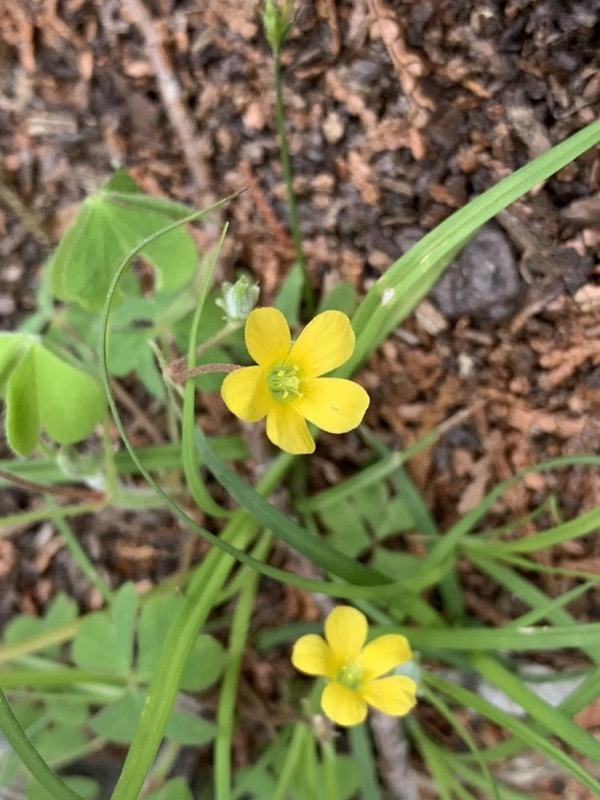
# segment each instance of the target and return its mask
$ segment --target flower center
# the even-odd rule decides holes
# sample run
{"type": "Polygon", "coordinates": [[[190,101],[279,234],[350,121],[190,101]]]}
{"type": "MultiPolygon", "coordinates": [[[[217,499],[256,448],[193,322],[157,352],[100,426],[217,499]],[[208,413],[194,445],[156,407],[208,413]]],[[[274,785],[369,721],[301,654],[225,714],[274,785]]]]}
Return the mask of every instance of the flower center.
{"type": "Polygon", "coordinates": [[[358,690],[359,687],[362,680],[363,670],[359,663],[352,662],[343,665],[339,670],[335,679],[344,686],[353,690],[358,690]]]}
{"type": "Polygon", "coordinates": [[[300,385],[300,380],[297,374],[298,368],[296,365],[284,364],[275,367],[269,374],[267,378],[267,384],[270,391],[276,400],[289,400],[295,398],[300,398],[302,394],[299,389],[300,385]]]}

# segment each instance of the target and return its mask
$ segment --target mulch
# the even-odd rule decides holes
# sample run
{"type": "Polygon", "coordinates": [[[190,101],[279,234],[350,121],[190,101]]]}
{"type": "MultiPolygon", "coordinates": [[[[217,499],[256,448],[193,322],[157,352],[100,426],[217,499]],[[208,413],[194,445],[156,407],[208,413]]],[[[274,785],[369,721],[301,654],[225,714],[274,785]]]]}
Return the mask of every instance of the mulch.
{"type": "MultiPolygon", "coordinates": [[[[288,132],[309,271],[317,294],[346,279],[362,293],[402,252],[468,200],[596,118],[600,107],[599,3],[514,0],[479,4],[369,0],[301,0],[283,58],[288,132]]],[[[82,199],[108,180],[116,164],[123,164],[143,189],[199,207],[246,187],[224,212],[231,225],[219,268],[219,279],[231,279],[240,268],[250,271],[261,284],[262,304],[271,302],[293,260],[275,132],[272,64],[253,0],[209,0],[205,2],[44,0],[6,4],[0,17],[0,328],[11,329],[35,307],[34,290],[45,259],[72,219],[82,199]]],[[[411,317],[386,342],[358,377],[373,398],[365,422],[391,448],[407,447],[461,410],[470,413],[408,468],[443,531],[478,502],[493,485],[517,471],[551,457],[599,451],[600,441],[600,159],[597,147],[536,188],[482,230],[411,317]]],[[[116,516],[112,513],[74,524],[93,558],[116,585],[127,578],[148,586],[202,551],[165,514],[116,516]]],[[[0,541],[1,618],[42,608],[58,589],[68,589],[86,609],[97,607],[99,599],[75,574],[51,526],[40,525],[0,541]]],[[[574,467],[528,477],[497,501],[488,520],[493,525],[524,516],[553,493],[566,519],[600,504],[600,473],[590,468],[574,467]]],[[[343,477],[366,459],[359,434],[321,438],[308,478],[315,491],[343,477]]],[[[519,606],[470,568],[462,573],[469,611],[485,624],[503,625],[519,606]]],[[[590,536],[545,554],[546,564],[600,572],[600,539],[590,536]]],[[[569,783],[543,787],[536,776],[527,790],[538,798],[583,797],[569,783]]],[[[280,620],[316,610],[272,588],[280,620]]],[[[0,507],[7,514],[36,502],[26,490],[3,491],[0,507]]],[[[208,427],[219,430],[237,429],[217,401],[208,403],[208,427]]],[[[599,597],[592,592],[573,607],[582,621],[596,618],[599,597]]],[[[567,589],[565,580],[545,575],[536,579],[551,596],[567,589]]],[[[139,408],[146,408],[138,386],[126,379],[121,388],[139,408]]],[[[195,234],[201,251],[215,234],[210,229],[195,234]]],[[[592,714],[580,722],[596,732],[599,718],[592,714]]],[[[136,441],[151,443],[150,432],[140,429],[136,441]]]]}

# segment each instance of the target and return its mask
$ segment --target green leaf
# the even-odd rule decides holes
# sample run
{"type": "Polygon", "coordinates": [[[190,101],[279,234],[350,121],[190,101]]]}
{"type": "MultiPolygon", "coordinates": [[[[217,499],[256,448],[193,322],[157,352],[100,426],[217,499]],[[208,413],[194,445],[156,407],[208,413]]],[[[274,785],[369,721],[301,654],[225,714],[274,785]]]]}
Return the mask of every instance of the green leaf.
{"type": "MultiPolygon", "coordinates": [[[[7,625],[4,632],[4,640],[8,643],[14,643],[38,635],[72,621],[77,617],[77,604],[61,592],[54,599],[43,617],[37,617],[23,614],[12,619],[7,625]]],[[[54,646],[36,651],[50,657],[54,657],[59,654],[60,646],[54,646]]]]}
{"type": "Polygon", "coordinates": [[[115,627],[105,614],[99,612],[84,618],[76,634],[72,648],[72,657],[75,664],[83,669],[98,670],[125,676],[128,672],[129,666],[128,654],[119,652],[115,627]]]}
{"type": "Polygon", "coordinates": [[[354,313],[357,303],[357,292],[354,286],[346,281],[341,281],[332,288],[324,297],[319,305],[318,312],[320,313],[326,310],[338,310],[350,316],[354,313]]]}
{"type": "Polygon", "coordinates": [[[11,368],[11,373],[6,384],[6,432],[8,443],[14,451],[21,455],[28,455],[38,446],[41,428],[59,444],[71,444],[85,438],[104,414],[104,396],[98,383],[87,373],[71,365],[48,350],[43,344],[27,334],[18,334],[9,342],[1,336],[0,356],[4,359],[4,375],[11,368]]]}
{"type": "Polygon", "coordinates": [[[167,596],[159,596],[146,602],[142,608],[138,624],[138,651],[136,669],[137,680],[143,683],[148,683],[152,677],[164,640],[164,632],[168,630],[173,619],[184,601],[183,597],[167,596]]]}
{"type": "Polygon", "coordinates": [[[169,781],[160,789],[145,796],[145,800],[194,800],[191,792],[185,781],[182,777],[178,777],[169,781]]]}
{"type": "Polygon", "coordinates": [[[8,379],[14,368],[35,340],[32,336],[16,333],[0,333],[0,396],[4,396],[8,379]]]}
{"type": "Polygon", "coordinates": [[[408,553],[400,551],[395,551],[385,548],[376,548],[369,563],[384,574],[396,580],[408,579],[415,575],[416,570],[421,560],[408,553]]]}
{"type": "Polygon", "coordinates": [[[99,385],[90,375],[77,369],[56,356],[40,344],[33,347],[35,358],[35,378],[38,394],[38,400],[41,426],[51,438],[60,444],[69,444],[79,441],[87,436],[102,417],[104,410],[104,398],[99,385]]]}
{"type": "Polygon", "coordinates": [[[72,648],[72,656],[76,665],[86,669],[106,671],[123,676],[127,676],[131,668],[133,656],[133,643],[137,602],[137,597],[133,584],[127,582],[116,593],[111,607],[110,618],[103,612],[85,617],[77,631],[72,648]]]}
{"type": "Polygon", "coordinates": [[[90,720],[89,726],[93,732],[108,739],[109,741],[121,744],[128,744],[132,741],[144,703],[144,695],[137,690],[132,689],[126,691],[119,699],[107,705],[90,720]]]}
{"type": "MultiPolygon", "coordinates": [[[[190,211],[181,205],[145,196],[131,178],[121,170],[97,195],[87,198],[73,226],[62,239],[50,263],[52,290],[57,298],[66,302],[74,302],[92,311],[101,310],[113,276],[123,258],[137,243],[166,225],[170,220],[183,218],[190,211]]],[[[141,252],[156,270],[157,289],[169,291],[182,287],[194,273],[197,260],[194,242],[186,231],[178,228],[147,245],[141,252]]],[[[116,294],[122,297],[122,288],[116,294]]]]}
{"type": "Polygon", "coordinates": [[[111,374],[117,377],[123,377],[134,371],[144,385],[152,395],[158,399],[163,399],[165,395],[164,383],[157,367],[154,354],[149,344],[149,331],[139,329],[111,333],[111,358],[110,362],[111,374]]]}
{"type": "Polygon", "coordinates": [[[61,724],[52,724],[31,738],[33,742],[43,758],[47,761],[61,760],[72,753],[80,751],[85,746],[87,739],[81,727],[61,724]]]}
{"type": "Polygon", "coordinates": [[[22,456],[29,455],[37,446],[40,436],[40,421],[37,386],[35,378],[35,358],[31,347],[12,373],[7,383],[6,400],[6,418],[5,422],[7,442],[13,451],[22,456]]]}
{"type": "Polygon", "coordinates": [[[201,746],[212,740],[216,734],[216,726],[200,717],[176,710],[171,713],[165,731],[165,735],[177,743],[184,745],[188,745],[201,746]]]}
{"type": "Polygon", "coordinates": [[[89,715],[88,703],[84,697],[73,694],[71,695],[61,693],[55,696],[47,695],[44,700],[48,713],[55,722],[72,727],[82,727],[85,725],[89,715]]]}
{"type": "Polygon", "coordinates": [[[282,312],[286,319],[290,328],[294,329],[299,325],[299,313],[302,300],[302,296],[304,284],[304,271],[301,265],[296,261],[284,279],[275,299],[274,306],[282,312]]]}
{"type": "Polygon", "coordinates": [[[180,686],[182,690],[193,691],[200,691],[213,684],[220,676],[223,670],[225,662],[225,654],[223,648],[217,640],[206,634],[200,634],[193,646],[187,663],[183,673],[180,686]]]}
{"type": "MultiPolygon", "coordinates": [[[[154,672],[163,643],[165,630],[168,630],[175,616],[185,601],[179,597],[157,597],[147,602],[142,609],[138,626],[138,656],[136,674],[140,682],[149,682],[154,672]]],[[[192,647],[191,653],[183,673],[180,685],[181,689],[189,691],[200,691],[215,682],[223,670],[225,655],[222,647],[213,637],[201,633],[192,647]]]]}

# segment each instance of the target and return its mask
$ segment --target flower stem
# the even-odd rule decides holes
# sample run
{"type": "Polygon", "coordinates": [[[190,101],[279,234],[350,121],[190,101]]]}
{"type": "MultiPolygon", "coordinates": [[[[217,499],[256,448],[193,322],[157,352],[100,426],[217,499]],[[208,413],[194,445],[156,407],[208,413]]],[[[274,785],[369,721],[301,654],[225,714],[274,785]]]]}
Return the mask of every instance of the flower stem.
{"type": "MultiPolygon", "coordinates": [[[[215,769],[215,800],[231,800],[232,740],[234,729],[234,716],[239,678],[259,577],[259,573],[245,566],[240,572],[243,582],[235,608],[231,628],[227,663],[220,689],[217,719],[217,734],[214,753],[215,769]]],[[[270,550],[272,534],[265,530],[251,554],[256,558],[264,559],[270,550]]]]}
{"type": "Polygon", "coordinates": [[[54,773],[30,741],[18,720],[14,714],[2,689],[0,687],[0,727],[4,735],[13,749],[21,759],[24,765],[38,781],[55,800],[81,800],[80,796],[72,790],[54,773]]]}
{"type": "MultiPolygon", "coordinates": [[[[223,329],[212,336],[196,348],[194,355],[198,358],[210,349],[237,331],[244,324],[243,321],[229,322],[223,329]]],[[[188,361],[188,356],[186,355],[168,364],[168,373],[172,380],[176,382],[181,382],[179,379],[180,374],[186,369],[188,361]]]]}
{"type": "Polygon", "coordinates": [[[171,374],[171,379],[174,383],[181,384],[185,383],[191,378],[211,373],[228,373],[240,368],[240,365],[225,363],[204,364],[190,369],[183,369],[179,372],[171,374]]]}
{"type": "Polygon", "coordinates": [[[331,741],[321,741],[321,750],[323,766],[325,787],[325,794],[328,800],[337,800],[338,796],[338,792],[336,770],[335,761],[336,763],[335,751],[332,745],[331,741]]]}
{"type": "Polygon", "coordinates": [[[293,177],[285,127],[285,117],[282,88],[280,48],[273,50],[274,64],[275,106],[277,135],[284,181],[286,189],[290,229],[294,247],[296,261],[301,267],[304,279],[303,292],[303,298],[307,312],[312,316],[315,306],[314,297],[308,274],[302,243],[296,199],[293,188],[293,177]]]}
{"type": "Polygon", "coordinates": [[[285,760],[279,773],[279,781],[272,796],[272,800],[283,800],[287,795],[288,786],[300,761],[304,743],[307,733],[309,733],[308,729],[304,723],[298,723],[294,728],[291,740],[287,751],[285,760]]]}

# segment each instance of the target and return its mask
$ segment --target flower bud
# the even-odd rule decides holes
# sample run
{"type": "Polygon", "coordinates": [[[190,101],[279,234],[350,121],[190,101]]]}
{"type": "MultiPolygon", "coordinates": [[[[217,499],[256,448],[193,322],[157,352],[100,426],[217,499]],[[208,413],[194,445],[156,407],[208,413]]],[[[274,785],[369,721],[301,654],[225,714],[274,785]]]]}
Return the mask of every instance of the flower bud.
{"type": "Polygon", "coordinates": [[[243,322],[255,306],[258,300],[259,294],[259,289],[258,284],[252,284],[247,276],[242,275],[234,284],[225,281],[222,286],[222,297],[215,301],[218,306],[224,311],[224,318],[229,322],[243,322]]]}
{"type": "Polygon", "coordinates": [[[292,8],[292,4],[291,0],[284,0],[280,5],[278,0],[265,0],[264,9],[262,13],[262,18],[266,36],[273,53],[277,53],[283,44],[291,26],[292,8]]]}

